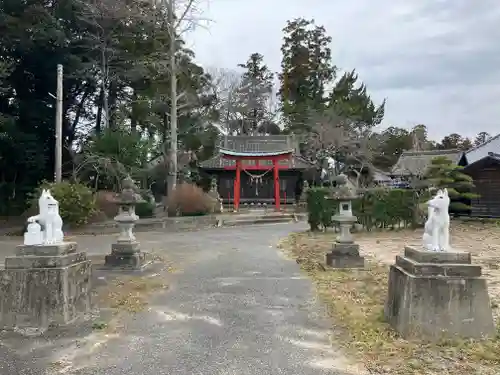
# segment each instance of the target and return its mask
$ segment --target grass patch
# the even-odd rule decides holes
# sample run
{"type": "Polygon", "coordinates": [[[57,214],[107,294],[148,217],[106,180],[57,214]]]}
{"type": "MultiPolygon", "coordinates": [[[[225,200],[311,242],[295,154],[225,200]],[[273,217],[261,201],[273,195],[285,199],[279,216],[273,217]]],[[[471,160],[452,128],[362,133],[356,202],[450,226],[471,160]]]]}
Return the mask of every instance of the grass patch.
{"type": "Polygon", "coordinates": [[[451,340],[434,343],[401,339],[383,320],[383,307],[387,292],[388,266],[369,262],[364,270],[347,270],[325,269],[325,255],[331,248],[333,241],[332,234],[297,233],[281,242],[280,246],[289,256],[293,257],[308,274],[314,282],[321,300],[325,303],[336,329],[336,340],[355,356],[356,360],[363,363],[369,372],[374,374],[429,375],[438,374],[469,375],[473,374],[496,375],[500,373],[500,332],[496,339],[482,341],[468,340],[451,340]]]}
{"type": "Polygon", "coordinates": [[[153,291],[167,288],[167,285],[157,276],[144,276],[128,276],[120,277],[112,281],[111,284],[101,287],[97,293],[100,306],[110,308],[117,312],[124,311],[131,313],[143,311],[148,302],[149,297],[153,291]]]}

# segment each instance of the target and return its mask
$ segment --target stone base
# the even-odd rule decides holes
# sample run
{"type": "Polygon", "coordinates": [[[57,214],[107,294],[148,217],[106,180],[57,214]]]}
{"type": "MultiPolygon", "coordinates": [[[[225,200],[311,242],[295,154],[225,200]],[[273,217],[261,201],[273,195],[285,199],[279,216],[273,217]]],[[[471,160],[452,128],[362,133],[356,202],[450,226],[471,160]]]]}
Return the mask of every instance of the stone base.
{"type": "Polygon", "coordinates": [[[481,266],[471,265],[471,253],[449,252],[430,252],[406,246],[404,256],[397,256],[395,264],[390,267],[388,289],[388,294],[384,311],[385,318],[395,330],[405,338],[418,337],[434,340],[458,336],[465,338],[478,338],[495,335],[495,330],[486,280],[481,277],[481,266]]]}
{"type": "Polygon", "coordinates": [[[146,253],[140,251],[139,242],[132,242],[130,243],[117,243],[112,245],[112,250],[111,254],[105,256],[105,261],[104,268],[109,269],[138,270],[144,269],[150,262],[147,260],[146,253]]]}
{"type": "Polygon", "coordinates": [[[5,329],[33,329],[42,332],[54,325],[64,325],[72,322],[91,310],[91,263],[84,252],[76,252],[76,243],[65,243],[60,245],[42,246],[22,246],[18,248],[17,254],[30,254],[7,257],[5,261],[5,269],[0,271],[0,325],[5,329]]]}
{"type": "Polygon", "coordinates": [[[326,254],[326,264],[331,267],[336,268],[364,268],[364,257],[359,255],[359,245],[352,243],[340,243],[335,243],[331,253],[326,254]]]}

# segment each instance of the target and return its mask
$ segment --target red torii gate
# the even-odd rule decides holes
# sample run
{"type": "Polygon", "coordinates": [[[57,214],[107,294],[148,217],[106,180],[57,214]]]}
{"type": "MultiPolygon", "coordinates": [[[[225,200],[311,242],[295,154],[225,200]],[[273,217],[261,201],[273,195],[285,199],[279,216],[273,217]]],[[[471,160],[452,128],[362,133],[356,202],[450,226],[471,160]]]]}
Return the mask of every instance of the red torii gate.
{"type": "Polygon", "coordinates": [[[262,159],[263,160],[272,161],[273,169],[274,190],[275,206],[276,211],[280,211],[280,195],[279,174],[279,170],[282,169],[286,170],[289,169],[289,165],[281,165],[278,163],[282,160],[291,160],[294,149],[274,152],[256,152],[252,153],[246,152],[238,152],[221,148],[219,151],[221,156],[226,159],[235,160],[235,165],[225,166],[224,169],[229,170],[235,170],[236,174],[234,182],[234,208],[236,212],[239,208],[241,187],[241,180],[242,160],[251,160],[255,161],[255,165],[244,166],[246,170],[264,170],[265,168],[259,164],[262,159]]]}

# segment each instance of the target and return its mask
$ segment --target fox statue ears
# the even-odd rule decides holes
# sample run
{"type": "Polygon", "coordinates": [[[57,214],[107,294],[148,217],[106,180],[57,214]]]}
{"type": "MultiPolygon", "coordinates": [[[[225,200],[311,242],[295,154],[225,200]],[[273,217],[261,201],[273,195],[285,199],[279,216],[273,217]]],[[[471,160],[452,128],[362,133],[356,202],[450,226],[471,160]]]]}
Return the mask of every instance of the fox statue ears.
{"type": "Polygon", "coordinates": [[[448,196],[448,192],[447,188],[443,188],[445,189],[439,189],[436,194],[437,195],[439,196],[440,195],[448,196]]]}

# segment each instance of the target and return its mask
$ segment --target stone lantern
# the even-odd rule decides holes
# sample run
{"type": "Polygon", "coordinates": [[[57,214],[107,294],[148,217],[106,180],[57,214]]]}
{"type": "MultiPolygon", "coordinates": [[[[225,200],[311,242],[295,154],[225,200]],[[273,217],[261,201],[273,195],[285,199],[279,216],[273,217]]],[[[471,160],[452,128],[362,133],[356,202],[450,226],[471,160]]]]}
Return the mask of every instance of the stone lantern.
{"type": "Polygon", "coordinates": [[[210,191],[208,192],[208,196],[212,198],[213,202],[213,206],[212,211],[215,213],[222,213],[223,211],[223,203],[221,198],[218,192],[218,186],[217,179],[218,178],[214,177],[211,180],[210,187],[210,191]]]}
{"type": "Polygon", "coordinates": [[[357,217],[352,214],[352,200],[359,198],[357,190],[344,174],[341,174],[334,179],[337,183],[337,187],[331,196],[326,199],[339,202],[338,211],[332,218],[333,222],[337,223],[340,228],[340,233],[335,242],[332,251],[326,255],[326,264],[335,268],[364,268],[364,258],[359,255],[359,245],[355,244],[351,231],[352,225],[357,221],[357,217]]]}
{"type": "Polygon", "coordinates": [[[116,222],[120,231],[116,243],[112,244],[112,250],[111,254],[105,257],[105,267],[116,268],[116,267],[130,269],[141,269],[145,264],[145,253],[140,251],[140,245],[135,236],[133,230],[136,222],[139,218],[135,212],[135,205],[143,200],[142,199],[134,182],[129,176],[122,181],[122,191],[117,202],[119,206],[119,210],[117,215],[114,219],[116,222]]]}

